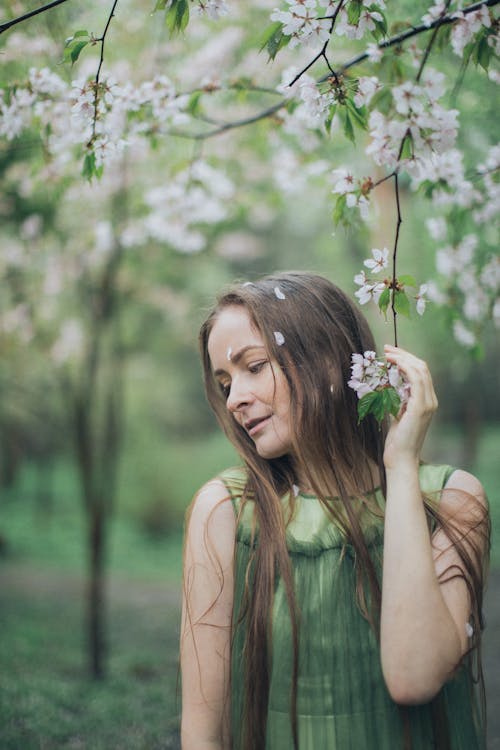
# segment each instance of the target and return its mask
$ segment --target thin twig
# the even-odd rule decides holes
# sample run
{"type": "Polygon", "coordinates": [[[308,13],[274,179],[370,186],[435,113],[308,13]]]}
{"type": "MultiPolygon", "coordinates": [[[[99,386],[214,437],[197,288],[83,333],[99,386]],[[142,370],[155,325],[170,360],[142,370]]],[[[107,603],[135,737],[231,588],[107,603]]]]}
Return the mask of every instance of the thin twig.
{"type": "MultiPolygon", "coordinates": [[[[426,48],[415,80],[417,84],[419,83],[432,48],[436,39],[438,32],[441,27],[440,25],[436,25],[433,30],[433,33],[426,48]]],[[[446,4],[441,14],[440,15],[440,19],[445,17],[450,6],[451,0],[447,0],[446,4]]]]}
{"type": "Polygon", "coordinates": [[[53,8],[67,1],[68,0],[53,0],[53,1],[39,8],[26,13],[19,17],[15,18],[10,21],[0,24],[0,34],[7,30],[13,26],[18,24],[35,16],[53,8]]]}
{"type": "Polygon", "coordinates": [[[99,85],[101,69],[104,61],[104,50],[106,37],[118,2],[118,0],[114,0],[113,5],[109,14],[102,36],[94,41],[101,43],[100,58],[94,84],[95,89],[94,92],[94,114],[92,128],[92,132],[91,143],[95,139],[96,131],[97,113],[99,94],[99,85]]]}
{"type": "Polygon", "coordinates": [[[336,21],[336,20],[344,2],[344,0],[340,0],[340,1],[334,13],[331,18],[332,21],[330,26],[329,37],[324,44],[321,50],[305,68],[295,76],[293,80],[288,85],[289,87],[293,86],[295,82],[301,78],[304,73],[312,67],[316,61],[323,57],[336,82],[338,81],[337,75],[331,66],[326,55],[326,49],[330,41],[336,21]]]}
{"type": "Polygon", "coordinates": [[[392,260],[392,280],[391,284],[392,288],[392,301],[391,306],[393,318],[394,342],[394,346],[398,346],[397,327],[397,313],[395,307],[395,303],[397,287],[397,270],[396,266],[397,262],[397,255],[400,227],[402,222],[400,204],[398,171],[393,172],[394,180],[394,186],[396,203],[397,215],[395,238],[392,260]]]}

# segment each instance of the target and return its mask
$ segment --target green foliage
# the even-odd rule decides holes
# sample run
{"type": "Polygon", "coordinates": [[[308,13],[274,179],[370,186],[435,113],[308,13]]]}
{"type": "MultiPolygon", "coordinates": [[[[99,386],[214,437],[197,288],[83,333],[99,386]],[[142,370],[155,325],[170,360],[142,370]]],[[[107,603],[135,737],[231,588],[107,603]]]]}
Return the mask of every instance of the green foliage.
{"type": "Polygon", "coordinates": [[[157,0],[153,9],[153,13],[160,11],[165,11],[165,22],[169,31],[172,36],[176,34],[184,32],[189,22],[189,4],[188,0],[157,0]]]}
{"type": "Polygon", "coordinates": [[[82,171],[82,176],[90,182],[94,177],[99,179],[103,173],[103,167],[101,164],[98,168],[96,165],[96,160],[94,151],[90,151],[85,154],[83,162],[82,171]]]}
{"type": "Polygon", "coordinates": [[[91,41],[91,36],[87,30],[78,30],[70,37],[66,39],[63,56],[63,62],[71,62],[72,66],[77,61],[82,51],[91,41]]]}
{"type": "Polygon", "coordinates": [[[406,294],[403,290],[396,289],[394,293],[394,308],[396,313],[404,316],[410,319],[410,305],[409,300],[406,294]]]}
{"type": "Polygon", "coordinates": [[[265,31],[263,35],[260,50],[266,49],[271,60],[274,60],[277,54],[280,50],[288,45],[291,37],[283,33],[283,24],[278,21],[269,26],[265,31]]]}
{"type": "Polygon", "coordinates": [[[400,398],[395,390],[391,385],[378,390],[370,392],[364,395],[358,402],[357,408],[358,412],[358,421],[360,421],[368,415],[372,414],[380,424],[387,414],[397,415],[400,408],[400,398]]]}
{"type": "Polygon", "coordinates": [[[387,286],[382,292],[379,298],[378,303],[379,308],[386,317],[387,310],[391,302],[391,288],[387,286]]]}

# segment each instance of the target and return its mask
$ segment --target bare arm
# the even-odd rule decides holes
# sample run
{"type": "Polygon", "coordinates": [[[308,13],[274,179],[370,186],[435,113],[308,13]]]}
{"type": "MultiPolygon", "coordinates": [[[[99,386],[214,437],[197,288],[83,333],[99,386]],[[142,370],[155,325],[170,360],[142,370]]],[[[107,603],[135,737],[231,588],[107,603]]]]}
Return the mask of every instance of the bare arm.
{"type": "Polygon", "coordinates": [[[220,481],[213,481],[204,486],[193,502],[186,535],[183,582],[183,604],[180,647],[182,678],[182,705],[181,738],[183,750],[229,750],[229,716],[230,636],[233,595],[233,564],[235,529],[234,511],[226,489],[220,481]]]}
{"type": "MultiPolygon", "coordinates": [[[[468,647],[466,626],[471,610],[471,602],[464,578],[447,576],[440,581],[439,576],[452,565],[463,571],[463,564],[456,549],[442,530],[430,537],[419,484],[418,471],[420,452],[426,432],[437,403],[427,365],[411,355],[391,347],[388,351],[388,360],[396,362],[411,383],[412,393],[407,409],[392,426],[387,438],[384,456],[387,478],[381,624],[381,655],[383,672],[389,691],[396,702],[410,704],[427,702],[433,698],[453,672],[468,647]]],[[[463,527],[464,533],[471,527],[471,517],[483,515],[486,503],[482,487],[476,478],[465,472],[457,471],[450,477],[440,511],[453,518],[456,527],[463,527]]],[[[479,530],[471,542],[481,545],[479,530]]]]}

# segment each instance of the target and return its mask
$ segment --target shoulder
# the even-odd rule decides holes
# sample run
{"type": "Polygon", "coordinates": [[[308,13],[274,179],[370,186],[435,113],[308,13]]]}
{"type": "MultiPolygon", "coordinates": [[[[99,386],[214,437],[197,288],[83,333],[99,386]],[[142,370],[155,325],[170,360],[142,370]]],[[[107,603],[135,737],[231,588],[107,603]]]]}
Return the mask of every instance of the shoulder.
{"type": "Polygon", "coordinates": [[[220,521],[230,514],[234,516],[231,500],[231,494],[225,482],[221,478],[217,477],[210,480],[201,487],[195,494],[187,512],[188,525],[206,525],[215,514],[216,520],[220,521]]]}
{"type": "Polygon", "coordinates": [[[210,555],[210,550],[215,553],[218,558],[227,556],[233,552],[235,535],[236,521],[231,499],[231,495],[223,481],[218,478],[214,478],[201,487],[195,495],[187,511],[186,518],[186,538],[188,546],[192,546],[200,554],[203,549],[210,555]]]}
{"type": "Polygon", "coordinates": [[[454,489],[461,490],[469,494],[474,496],[479,500],[486,501],[486,495],[483,486],[477,477],[466,471],[457,468],[450,476],[445,486],[445,489],[454,489]]]}
{"type": "Polygon", "coordinates": [[[471,511],[475,509],[483,513],[488,510],[488,503],[486,494],[483,486],[477,477],[465,470],[457,469],[451,473],[443,489],[440,505],[442,512],[455,514],[463,510],[464,512],[471,511]]]}

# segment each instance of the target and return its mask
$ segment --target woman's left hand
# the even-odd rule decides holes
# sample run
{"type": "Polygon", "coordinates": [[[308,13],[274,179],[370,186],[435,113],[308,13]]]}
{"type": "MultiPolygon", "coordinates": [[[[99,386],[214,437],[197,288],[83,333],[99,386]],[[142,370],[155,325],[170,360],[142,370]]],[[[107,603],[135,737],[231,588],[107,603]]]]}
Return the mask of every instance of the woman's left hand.
{"type": "Polygon", "coordinates": [[[384,349],[388,363],[396,365],[410,386],[411,392],[408,400],[392,423],[386,439],[384,451],[384,462],[386,469],[392,469],[403,463],[418,464],[423,443],[433,415],[437,408],[438,404],[430,372],[426,363],[410,353],[398,347],[385,345],[384,349]]]}

